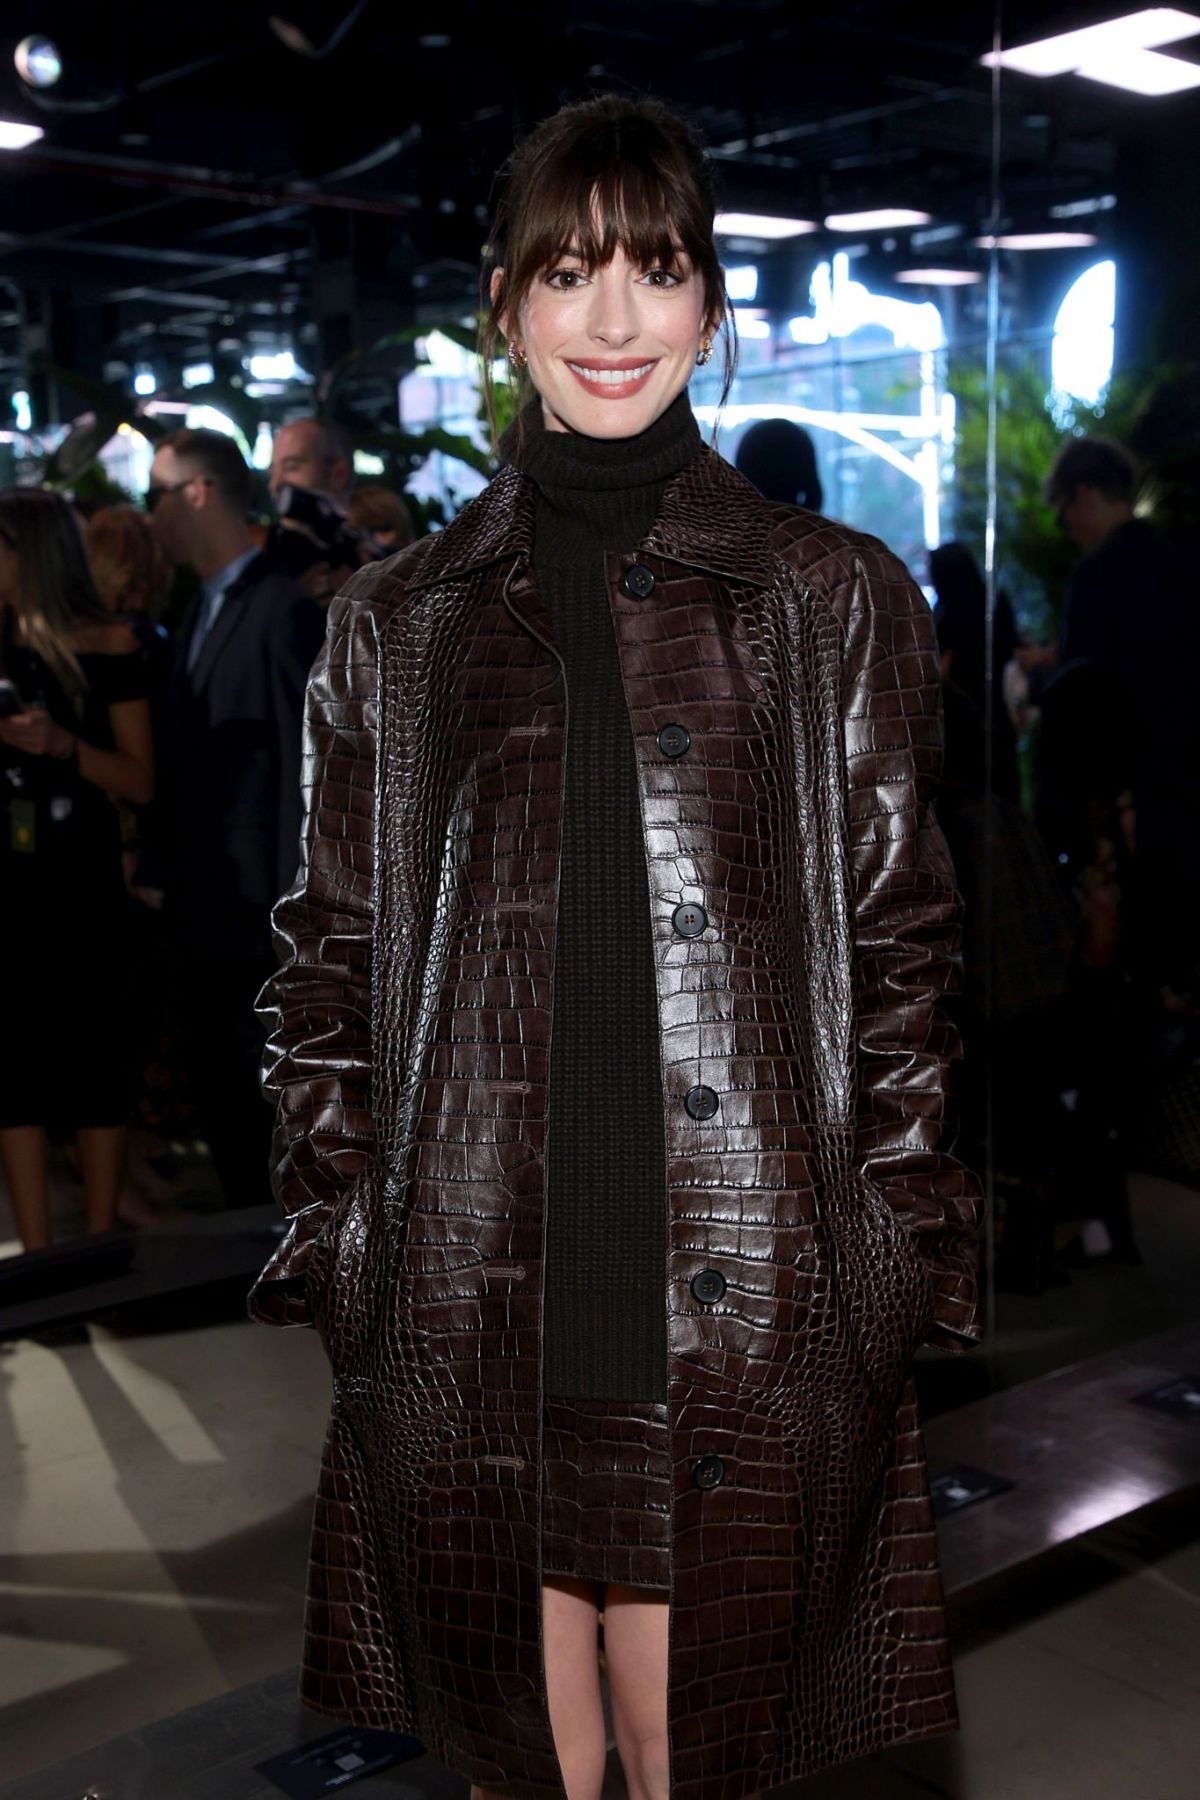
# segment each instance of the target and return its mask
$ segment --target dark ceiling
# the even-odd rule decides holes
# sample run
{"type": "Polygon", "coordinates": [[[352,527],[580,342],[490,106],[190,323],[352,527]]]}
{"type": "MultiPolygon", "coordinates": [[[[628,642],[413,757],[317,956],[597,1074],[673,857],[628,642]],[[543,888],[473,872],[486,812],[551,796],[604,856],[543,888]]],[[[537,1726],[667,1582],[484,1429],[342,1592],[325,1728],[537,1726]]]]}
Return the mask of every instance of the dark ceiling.
{"type": "MultiPolygon", "coordinates": [[[[992,137],[991,76],[977,61],[992,42],[991,7],[855,3],[807,7],[774,0],[595,0],[588,6],[448,4],[420,15],[386,0],[209,0],[203,5],[10,3],[0,53],[0,116],[33,119],[46,129],[40,144],[0,159],[0,380],[14,380],[24,352],[45,342],[58,360],[92,373],[154,355],[156,366],[233,356],[237,347],[320,340],[304,361],[322,361],[404,322],[457,312],[471,305],[492,177],[518,132],[565,100],[600,90],[651,92],[679,106],[700,129],[722,167],[725,204],[815,215],[881,202],[919,206],[942,222],[980,228],[988,217],[992,137]],[[12,48],[29,31],[53,37],[65,66],[50,109],[38,107],[13,72],[12,48]],[[267,24],[270,11],[302,25],[317,46],[349,20],[341,40],[323,58],[294,54],[267,24]]],[[[1046,81],[1012,77],[1001,93],[1004,211],[1016,221],[1044,221],[1048,205],[1107,191],[1123,135],[1137,133],[1151,103],[1071,77],[1046,81]]],[[[1103,7],[1005,6],[1005,40],[1015,42],[1103,16],[1103,7]]]]}

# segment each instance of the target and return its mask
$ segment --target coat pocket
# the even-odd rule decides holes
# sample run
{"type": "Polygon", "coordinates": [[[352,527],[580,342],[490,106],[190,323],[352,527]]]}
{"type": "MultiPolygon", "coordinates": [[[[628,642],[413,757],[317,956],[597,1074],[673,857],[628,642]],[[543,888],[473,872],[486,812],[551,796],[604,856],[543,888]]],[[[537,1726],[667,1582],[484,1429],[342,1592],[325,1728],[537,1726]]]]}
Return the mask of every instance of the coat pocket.
{"type": "Polygon", "coordinates": [[[373,1159],[353,1179],[345,1193],[337,1200],[314,1240],[305,1272],[306,1293],[313,1321],[332,1361],[338,1358],[348,1338],[354,1300],[360,1289],[366,1264],[368,1241],[372,1238],[375,1209],[371,1198],[378,1192],[377,1167],[373,1159]]]}
{"type": "Polygon", "coordinates": [[[863,1174],[852,1176],[845,1199],[829,1211],[837,1264],[837,1286],[841,1312],[859,1368],[877,1399],[893,1402],[910,1369],[914,1354],[928,1329],[932,1312],[932,1291],[928,1272],[911,1234],[876,1185],[863,1174]]]}

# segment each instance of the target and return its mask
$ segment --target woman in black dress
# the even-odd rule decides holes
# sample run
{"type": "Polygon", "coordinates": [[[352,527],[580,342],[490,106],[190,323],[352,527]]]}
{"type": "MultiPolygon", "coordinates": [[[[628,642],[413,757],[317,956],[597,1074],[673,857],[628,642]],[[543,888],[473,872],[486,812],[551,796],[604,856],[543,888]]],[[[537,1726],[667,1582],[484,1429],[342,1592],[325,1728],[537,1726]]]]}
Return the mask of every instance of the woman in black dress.
{"type": "Polygon", "coordinates": [[[5,1028],[0,1037],[0,1155],[19,1234],[27,1251],[48,1245],[51,1236],[47,1162],[48,1132],[74,1132],[83,1182],[89,1233],[113,1229],[120,1185],[132,1078],[126,950],[129,903],[122,876],[118,801],[144,806],[153,796],[153,753],[147,666],[133,632],[110,616],[95,589],[76,522],[63,499],[44,491],[12,489],[0,494],[0,676],[6,682],[0,727],[0,800],[0,944],[5,1028]]]}

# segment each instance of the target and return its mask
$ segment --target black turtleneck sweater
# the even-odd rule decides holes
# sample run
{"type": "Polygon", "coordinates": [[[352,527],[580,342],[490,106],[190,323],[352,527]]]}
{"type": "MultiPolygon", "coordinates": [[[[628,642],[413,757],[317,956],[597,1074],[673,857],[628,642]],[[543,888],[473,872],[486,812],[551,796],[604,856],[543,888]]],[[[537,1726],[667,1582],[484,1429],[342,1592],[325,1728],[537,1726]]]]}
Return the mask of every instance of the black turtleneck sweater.
{"type": "Polygon", "coordinates": [[[543,1387],[551,1396],[646,1403],[667,1401],[666,1267],[667,1185],[658,1013],[645,841],[635,755],[606,580],[605,553],[635,550],[651,530],[666,482],[700,453],[700,438],[685,391],[648,430],[634,438],[601,440],[545,429],[539,400],[531,402],[501,448],[535,484],[534,575],[565,667],[567,728],[561,871],[549,1078],[543,1387]]]}

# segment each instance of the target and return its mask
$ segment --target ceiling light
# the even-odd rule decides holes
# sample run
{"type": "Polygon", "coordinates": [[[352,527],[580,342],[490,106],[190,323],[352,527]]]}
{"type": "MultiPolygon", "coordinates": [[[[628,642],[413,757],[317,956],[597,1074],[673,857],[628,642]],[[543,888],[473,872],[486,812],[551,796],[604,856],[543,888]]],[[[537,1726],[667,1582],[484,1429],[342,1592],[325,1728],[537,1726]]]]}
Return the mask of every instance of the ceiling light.
{"type": "Polygon", "coordinates": [[[368,0],[312,0],[289,0],[286,17],[275,13],[268,16],[268,26],[285,46],[297,54],[319,60],[331,55],[365,12],[368,0]]]}
{"type": "Polygon", "coordinates": [[[152,370],[147,367],[142,367],[135,373],[133,381],[134,392],[140,396],[149,396],[155,394],[157,387],[157,380],[152,370]]]}
{"type": "Polygon", "coordinates": [[[1109,51],[1090,58],[1075,71],[1082,77],[1147,96],[1161,96],[1200,86],[1200,66],[1180,58],[1143,50],[1109,51]]]}
{"type": "Polygon", "coordinates": [[[24,148],[41,139],[45,135],[41,127],[21,122],[0,119],[0,149],[18,150],[24,148]]]}
{"type": "Polygon", "coordinates": [[[983,280],[982,272],[961,268],[946,268],[931,267],[906,269],[895,272],[894,279],[903,284],[949,287],[972,285],[983,280]]]}
{"type": "Polygon", "coordinates": [[[189,388],[212,384],[215,379],[214,365],[210,362],[201,362],[184,366],[182,370],[182,383],[185,388],[189,388]]]}
{"type": "Polygon", "coordinates": [[[753,213],[721,212],[714,219],[714,233],[723,236],[744,236],[765,239],[785,239],[816,231],[820,228],[814,221],[753,213]]]}
{"type": "Polygon", "coordinates": [[[903,208],[883,208],[874,210],[828,215],[824,222],[828,229],[841,232],[852,232],[929,225],[933,217],[927,213],[903,208]]]}
{"type": "Polygon", "coordinates": [[[62,73],[62,64],[59,52],[54,42],[45,36],[33,35],[24,38],[18,45],[14,54],[14,63],[19,77],[28,86],[38,89],[46,89],[57,83],[62,73]]]}
{"type": "Polygon", "coordinates": [[[1094,234],[1065,231],[1059,232],[1048,231],[1044,232],[1012,233],[973,239],[976,246],[985,249],[993,248],[1022,251],[1088,247],[1096,244],[1098,240],[1094,234]]]}
{"type": "Polygon", "coordinates": [[[1048,208],[1048,216],[1055,219],[1064,219],[1083,216],[1114,209],[1117,204],[1116,195],[1105,194],[1089,198],[1053,205],[1048,208]]]}
{"type": "Polygon", "coordinates": [[[1041,77],[1081,71],[1087,62],[1140,50],[1148,50],[1200,33],[1200,16],[1172,8],[1150,8],[1096,25],[1062,33],[1021,46],[986,54],[979,60],[986,66],[1000,66],[1041,77]]]}

